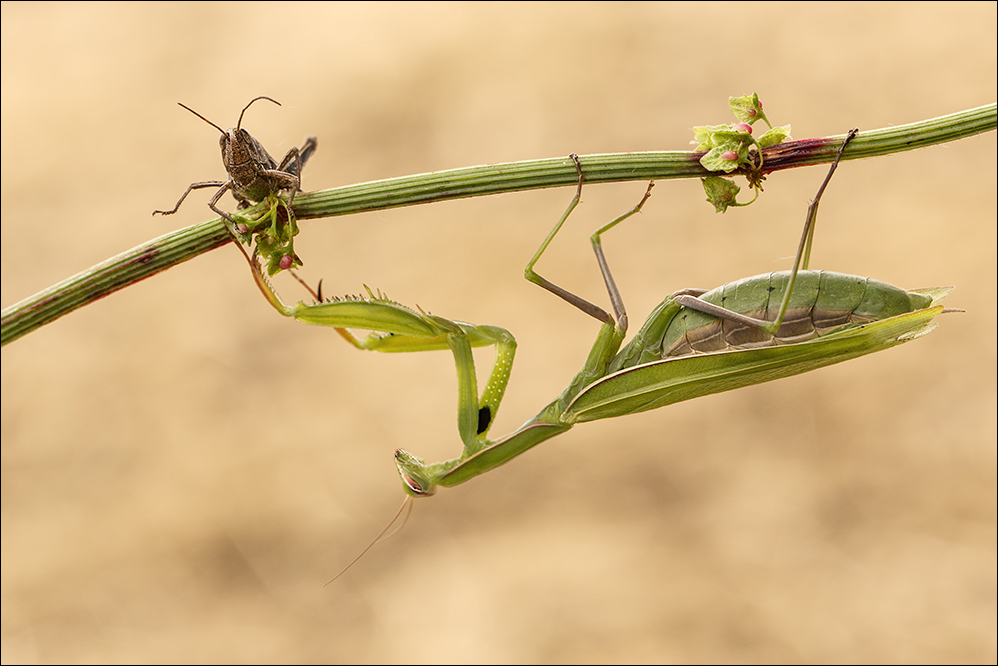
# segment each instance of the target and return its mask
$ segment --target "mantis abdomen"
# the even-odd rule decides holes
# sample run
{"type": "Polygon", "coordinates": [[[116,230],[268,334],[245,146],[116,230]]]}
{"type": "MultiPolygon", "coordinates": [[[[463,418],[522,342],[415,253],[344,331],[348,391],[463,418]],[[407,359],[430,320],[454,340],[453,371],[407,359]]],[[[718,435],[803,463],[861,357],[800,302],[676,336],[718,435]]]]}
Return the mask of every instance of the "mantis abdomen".
{"type": "MultiPolygon", "coordinates": [[[[826,271],[799,271],[783,321],[776,333],[771,334],[757,327],[707,314],[683,307],[671,319],[662,336],[660,359],[690,354],[791,344],[816,338],[848,324],[858,324],[876,321],[927,307],[932,300],[929,296],[904,290],[874,279],[826,271]]],[[[775,321],[791,275],[791,271],[781,271],[738,280],[703,294],[700,299],[743,315],[765,321],[775,321]]]]}

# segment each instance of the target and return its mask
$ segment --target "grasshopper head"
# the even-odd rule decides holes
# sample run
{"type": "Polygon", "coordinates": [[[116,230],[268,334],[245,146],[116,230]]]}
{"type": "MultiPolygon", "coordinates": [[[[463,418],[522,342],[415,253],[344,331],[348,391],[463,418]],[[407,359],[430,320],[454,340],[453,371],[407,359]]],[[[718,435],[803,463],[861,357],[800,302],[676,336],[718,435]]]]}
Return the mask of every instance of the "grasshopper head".
{"type": "Polygon", "coordinates": [[[224,132],[220,138],[220,147],[223,161],[230,173],[248,167],[248,175],[252,175],[254,171],[252,167],[257,166],[264,168],[274,168],[275,165],[272,158],[258,141],[244,129],[237,127],[224,132]]]}
{"type": "Polygon", "coordinates": [[[252,178],[255,171],[254,167],[273,168],[277,165],[259,142],[251,136],[249,132],[241,128],[241,122],[246,110],[256,101],[264,99],[280,105],[277,101],[265,96],[259,96],[250,101],[244,108],[241,113],[236,127],[226,131],[191,108],[181,103],[177,103],[218,130],[221,134],[219,143],[223,161],[228,171],[237,181],[241,178],[252,178]],[[248,172],[243,174],[243,169],[248,172]]]}

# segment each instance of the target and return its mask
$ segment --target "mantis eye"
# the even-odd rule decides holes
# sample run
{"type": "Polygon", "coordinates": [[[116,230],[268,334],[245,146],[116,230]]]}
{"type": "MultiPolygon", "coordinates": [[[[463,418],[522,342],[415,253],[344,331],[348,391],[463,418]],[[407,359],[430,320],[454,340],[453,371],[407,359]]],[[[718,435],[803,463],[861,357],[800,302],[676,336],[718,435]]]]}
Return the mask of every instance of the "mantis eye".
{"type": "Polygon", "coordinates": [[[420,484],[415,480],[406,476],[402,476],[404,487],[407,493],[415,497],[422,497],[434,494],[433,492],[428,492],[422,488],[420,484]]]}

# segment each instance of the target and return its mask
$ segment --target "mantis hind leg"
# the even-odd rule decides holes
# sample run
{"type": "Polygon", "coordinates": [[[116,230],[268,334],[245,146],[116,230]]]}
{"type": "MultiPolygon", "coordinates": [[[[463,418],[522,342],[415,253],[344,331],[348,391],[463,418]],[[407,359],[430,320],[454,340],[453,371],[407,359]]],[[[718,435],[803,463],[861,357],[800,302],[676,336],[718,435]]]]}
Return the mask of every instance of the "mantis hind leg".
{"type": "Polygon", "coordinates": [[[687,308],[754,327],[774,335],[779,330],[787,311],[799,270],[808,270],[811,249],[819,202],[839,163],[847,145],[858,133],[858,129],[852,129],[840,146],[836,157],[831,166],[814,199],[809,206],[802,234],[789,280],[776,318],[772,321],[750,317],[704,301],[697,296],[689,294],[679,294],[674,301],[687,308]]]}

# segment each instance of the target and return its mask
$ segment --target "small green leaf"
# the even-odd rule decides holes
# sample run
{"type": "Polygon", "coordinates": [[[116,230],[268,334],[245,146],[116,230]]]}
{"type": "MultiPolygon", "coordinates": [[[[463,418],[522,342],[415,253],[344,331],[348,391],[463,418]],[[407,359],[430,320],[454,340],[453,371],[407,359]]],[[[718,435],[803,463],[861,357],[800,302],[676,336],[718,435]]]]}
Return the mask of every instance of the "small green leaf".
{"type": "Polygon", "coordinates": [[[755,122],[759,119],[759,113],[761,109],[757,94],[753,93],[752,95],[745,95],[738,97],[729,97],[729,107],[735,116],[739,121],[751,124],[755,122]]]}
{"type": "Polygon", "coordinates": [[[717,133],[733,133],[732,125],[715,125],[709,126],[694,127],[694,141],[698,144],[696,150],[699,151],[707,151],[717,146],[722,140],[717,139],[717,133]]]}
{"type": "Polygon", "coordinates": [[[737,206],[736,197],[741,188],[730,179],[716,176],[701,179],[705,191],[707,195],[707,201],[714,205],[716,212],[720,213],[724,213],[729,206],[737,206]]]}
{"type": "Polygon", "coordinates": [[[742,162],[747,156],[747,148],[739,143],[730,141],[712,149],[700,159],[700,164],[706,169],[710,171],[721,171],[725,173],[729,173],[739,168],[742,162]]]}
{"type": "Polygon", "coordinates": [[[792,138],[790,135],[791,125],[785,125],[770,129],[757,140],[761,148],[765,148],[779,144],[788,139],[792,138]]]}
{"type": "Polygon", "coordinates": [[[746,133],[736,130],[733,125],[725,125],[723,126],[718,126],[712,134],[711,139],[714,146],[728,145],[735,144],[741,146],[752,142],[746,133]]]}
{"type": "Polygon", "coordinates": [[[740,97],[733,97],[729,98],[729,107],[739,121],[751,124],[759,120],[763,120],[768,126],[771,126],[762,109],[762,104],[755,92],[751,95],[744,95],[740,97]]]}

